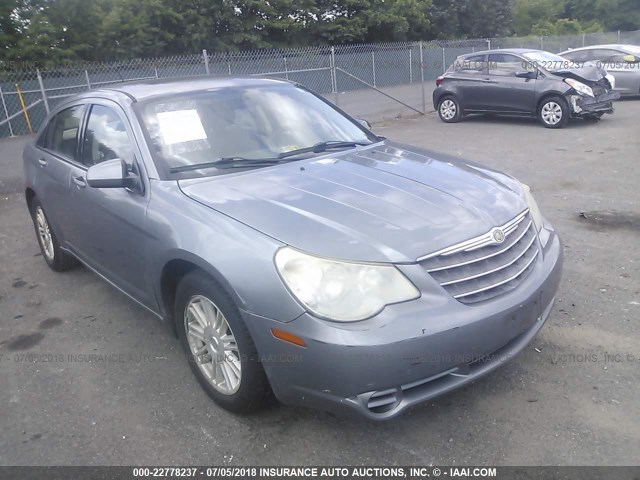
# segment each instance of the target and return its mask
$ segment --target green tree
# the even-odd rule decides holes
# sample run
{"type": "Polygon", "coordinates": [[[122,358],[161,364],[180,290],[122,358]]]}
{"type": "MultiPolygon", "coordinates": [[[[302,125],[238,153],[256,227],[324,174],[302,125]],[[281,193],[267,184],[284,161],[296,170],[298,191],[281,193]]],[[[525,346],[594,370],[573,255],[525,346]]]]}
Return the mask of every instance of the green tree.
{"type": "Polygon", "coordinates": [[[17,2],[14,0],[0,0],[0,60],[5,61],[5,62],[10,60],[12,51],[15,47],[17,42],[19,33],[14,12],[17,6],[17,2]]]}
{"type": "Polygon", "coordinates": [[[434,0],[429,13],[432,27],[429,37],[442,39],[455,38],[481,38],[506,35],[511,33],[513,20],[510,0],[462,0],[454,2],[450,0],[434,0]]]}
{"type": "Polygon", "coordinates": [[[429,30],[430,21],[428,15],[432,0],[371,0],[364,14],[365,25],[367,30],[364,40],[368,42],[393,41],[401,41],[421,38],[421,34],[429,30]]]}
{"type": "Polygon", "coordinates": [[[463,0],[465,1],[456,2],[458,10],[458,34],[459,38],[482,38],[507,35],[511,33],[513,21],[511,5],[509,0],[463,0]]]}
{"type": "Polygon", "coordinates": [[[111,0],[107,5],[101,26],[98,30],[98,50],[100,58],[109,59],[125,59],[141,57],[152,57],[165,55],[179,30],[180,16],[162,0],[111,0]]]}
{"type": "Polygon", "coordinates": [[[66,59],[71,60],[93,60],[99,40],[99,33],[104,15],[103,6],[103,0],[47,0],[42,6],[38,14],[50,27],[55,38],[56,49],[62,49],[66,59]]]}
{"type": "Polygon", "coordinates": [[[560,16],[564,9],[563,3],[555,0],[514,0],[513,9],[513,30],[516,35],[527,35],[531,34],[534,26],[554,23],[560,16]]]}
{"type": "Polygon", "coordinates": [[[624,31],[636,30],[640,29],[640,0],[597,0],[596,7],[598,14],[598,18],[606,31],[615,31],[619,30],[624,31]]]}
{"type": "Polygon", "coordinates": [[[367,25],[365,13],[370,5],[370,0],[317,0],[317,19],[316,24],[311,27],[311,34],[316,43],[333,44],[352,43],[363,42],[367,35],[367,25]]]}
{"type": "Polygon", "coordinates": [[[602,27],[596,22],[583,23],[575,19],[559,18],[554,22],[549,21],[538,23],[532,27],[531,34],[541,36],[572,35],[583,33],[587,33],[600,31],[602,27]]]}

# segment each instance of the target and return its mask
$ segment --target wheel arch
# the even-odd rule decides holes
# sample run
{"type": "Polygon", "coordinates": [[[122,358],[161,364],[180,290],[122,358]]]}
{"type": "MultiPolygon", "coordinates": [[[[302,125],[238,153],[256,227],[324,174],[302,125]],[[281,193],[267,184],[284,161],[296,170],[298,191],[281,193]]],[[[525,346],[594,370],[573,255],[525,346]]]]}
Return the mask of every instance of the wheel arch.
{"type": "Polygon", "coordinates": [[[25,191],[25,196],[27,204],[29,211],[31,211],[33,199],[37,196],[35,192],[31,187],[27,187],[25,191]]]}
{"type": "Polygon", "coordinates": [[[437,102],[436,109],[439,109],[440,105],[445,98],[450,97],[451,97],[456,100],[456,101],[462,110],[462,107],[459,96],[455,92],[451,91],[444,91],[440,97],[439,97],[437,102]]]}
{"type": "Polygon", "coordinates": [[[559,97],[563,99],[567,103],[567,107],[571,107],[566,97],[567,92],[563,93],[559,91],[548,91],[543,94],[539,99],[536,105],[535,113],[537,114],[539,111],[544,101],[551,97],[559,97]]]}
{"type": "Polygon", "coordinates": [[[162,315],[168,323],[172,331],[177,334],[174,315],[176,290],[180,282],[185,276],[194,271],[201,271],[208,276],[222,288],[231,298],[239,309],[243,309],[243,303],[240,297],[235,290],[218,270],[200,257],[185,251],[178,251],[173,253],[166,261],[164,261],[160,270],[159,281],[157,287],[158,302],[160,306],[162,315]]]}

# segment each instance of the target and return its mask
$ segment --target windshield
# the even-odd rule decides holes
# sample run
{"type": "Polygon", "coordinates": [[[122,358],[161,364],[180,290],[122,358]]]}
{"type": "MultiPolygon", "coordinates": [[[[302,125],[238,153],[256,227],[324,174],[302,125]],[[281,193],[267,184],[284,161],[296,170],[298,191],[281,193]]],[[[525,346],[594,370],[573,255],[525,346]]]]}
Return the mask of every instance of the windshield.
{"type": "MultiPolygon", "coordinates": [[[[159,169],[167,175],[171,172],[180,172],[176,178],[189,178],[230,173],[228,168],[212,168],[211,163],[221,159],[236,159],[254,167],[259,166],[259,160],[272,159],[325,142],[348,142],[352,145],[335,145],[341,148],[352,148],[357,144],[368,144],[377,138],[371,134],[366,133],[360,125],[353,122],[324,101],[308,91],[290,84],[273,84],[247,87],[227,87],[149,100],[138,107],[142,122],[146,130],[152,153],[159,169]],[[203,164],[203,168],[189,170],[188,165],[203,164]]],[[[321,150],[300,151],[300,158],[316,154],[321,150]]],[[[263,166],[270,164],[264,160],[263,166]]]]}
{"type": "Polygon", "coordinates": [[[566,69],[577,68],[581,65],[573,61],[552,53],[543,51],[533,51],[522,54],[524,57],[531,62],[533,66],[542,68],[549,71],[552,71],[566,69]]]}

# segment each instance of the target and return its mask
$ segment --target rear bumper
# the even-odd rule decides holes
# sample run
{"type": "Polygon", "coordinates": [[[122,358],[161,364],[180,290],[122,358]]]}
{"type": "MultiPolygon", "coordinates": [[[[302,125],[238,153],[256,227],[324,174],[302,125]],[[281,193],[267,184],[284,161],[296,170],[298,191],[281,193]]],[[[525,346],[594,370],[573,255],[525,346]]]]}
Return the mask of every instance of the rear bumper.
{"type": "Polygon", "coordinates": [[[283,403],[308,406],[338,412],[355,413],[376,420],[393,418],[411,406],[447,392],[477,379],[502,365],[524,349],[542,327],[551,310],[561,276],[562,262],[562,246],[557,236],[553,233],[541,258],[528,278],[516,289],[482,305],[463,305],[450,297],[438,307],[436,299],[424,293],[421,299],[390,306],[373,319],[351,325],[336,325],[305,314],[288,324],[243,312],[275,395],[283,403]],[[270,328],[283,329],[304,339],[307,347],[303,348],[275,339],[271,333],[270,328]]]}

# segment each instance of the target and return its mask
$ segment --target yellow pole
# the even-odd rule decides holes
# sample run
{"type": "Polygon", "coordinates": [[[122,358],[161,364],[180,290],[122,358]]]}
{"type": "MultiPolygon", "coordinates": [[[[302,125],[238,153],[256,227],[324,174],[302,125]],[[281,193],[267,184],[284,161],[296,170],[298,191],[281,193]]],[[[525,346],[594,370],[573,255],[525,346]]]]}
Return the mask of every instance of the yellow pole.
{"type": "Polygon", "coordinates": [[[25,118],[30,134],[33,134],[33,131],[28,112],[24,101],[23,96],[18,84],[14,84],[16,85],[16,91],[18,95],[20,102],[25,118]]]}

